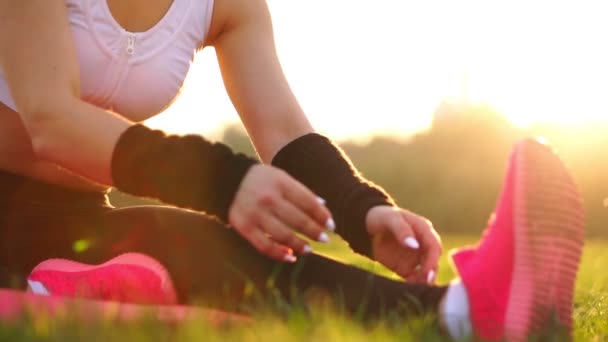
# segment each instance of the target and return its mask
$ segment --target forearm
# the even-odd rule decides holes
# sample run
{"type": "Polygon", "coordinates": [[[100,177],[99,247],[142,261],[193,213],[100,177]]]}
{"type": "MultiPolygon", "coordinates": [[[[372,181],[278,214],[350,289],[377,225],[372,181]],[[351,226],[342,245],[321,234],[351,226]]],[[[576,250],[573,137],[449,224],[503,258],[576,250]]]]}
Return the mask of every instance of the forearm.
{"type": "Polygon", "coordinates": [[[79,175],[101,184],[110,186],[114,185],[111,175],[111,161],[113,152],[117,142],[122,133],[134,124],[115,114],[107,112],[83,101],[74,98],[61,101],[43,108],[29,108],[23,116],[26,127],[29,131],[34,152],[38,158],[61,166],[79,175]]]}
{"type": "MultiPolygon", "coordinates": [[[[314,132],[313,128],[284,78],[277,80],[269,80],[264,83],[258,82],[263,76],[251,75],[243,81],[244,72],[224,69],[223,73],[226,87],[248,133],[263,163],[270,163],[272,159],[281,148],[297,138],[306,134],[314,132]],[[265,99],[270,99],[264,102],[251,99],[265,99]],[[239,80],[236,76],[232,74],[239,74],[239,80]]],[[[223,55],[218,54],[221,64],[223,55]]]]}
{"type": "Polygon", "coordinates": [[[23,120],[32,140],[33,149],[37,158],[63,167],[79,175],[104,185],[114,186],[124,192],[137,196],[154,198],[172,205],[207,212],[226,221],[231,203],[244,176],[255,160],[233,152],[225,145],[208,141],[197,135],[181,136],[167,135],[161,131],[150,129],[142,125],[136,125],[116,115],[80,101],[63,98],[43,106],[21,106],[23,120]]]}
{"type": "Polygon", "coordinates": [[[224,83],[228,94],[241,118],[262,161],[268,164],[281,148],[298,137],[314,131],[291,90],[277,57],[270,14],[265,0],[242,0],[230,2],[230,9],[225,12],[230,13],[229,24],[211,43],[215,48],[224,83]]]}

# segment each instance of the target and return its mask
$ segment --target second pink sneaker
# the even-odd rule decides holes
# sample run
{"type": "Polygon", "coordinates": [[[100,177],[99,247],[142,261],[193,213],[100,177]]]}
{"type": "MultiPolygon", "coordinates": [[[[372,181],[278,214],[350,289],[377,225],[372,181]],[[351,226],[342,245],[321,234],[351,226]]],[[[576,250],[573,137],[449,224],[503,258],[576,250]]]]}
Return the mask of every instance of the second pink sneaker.
{"type": "Polygon", "coordinates": [[[517,145],[513,151],[504,185],[496,210],[482,239],[477,246],[458,250],[451,257],[467,291],[469,299],[471,322],[475,333],[483,339],[518,341],[540,334],[545,326],[555,317],[564,326],[571,327],[572,304],[575,280],[584,240],[584,217],[581,199],[571,175],[556,155],[549,147],[534,140],[524,140],[517,145]]]}
{"type": "Polygon", "coordinates": [[[29,291],[37,294],[114,301],[127,303],[144,304],[169,305],[177,304],[177,296],[168,272],[158,261],[145,255],[137,253],[125,253],[99,265],[90,265],[63,259],[51,259],[44,261],[36,266],[28,277],[29,291]]]}

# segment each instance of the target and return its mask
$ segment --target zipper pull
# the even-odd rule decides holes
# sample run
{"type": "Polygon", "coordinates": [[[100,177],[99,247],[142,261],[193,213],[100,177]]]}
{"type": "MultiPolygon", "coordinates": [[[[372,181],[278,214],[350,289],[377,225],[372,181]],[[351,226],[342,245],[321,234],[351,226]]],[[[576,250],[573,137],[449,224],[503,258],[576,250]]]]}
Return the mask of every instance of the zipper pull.
{"type": "Polygon", "coordinates": [[[133,55],[135,51],[135,36],[131,35],[129,35],[127,41],[127,46],[126,51],[128,55],[133,55]]]}

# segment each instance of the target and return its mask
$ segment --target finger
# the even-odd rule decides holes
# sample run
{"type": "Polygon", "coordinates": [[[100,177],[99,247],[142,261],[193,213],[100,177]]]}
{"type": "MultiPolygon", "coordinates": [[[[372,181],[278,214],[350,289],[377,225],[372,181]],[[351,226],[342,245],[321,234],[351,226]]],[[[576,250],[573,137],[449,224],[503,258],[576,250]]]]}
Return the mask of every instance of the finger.
{"type": "Polygon", "coordinates": [[[433,282],[435,278],[439,260],[442,252],[442,248],[439,237],[432,225],[431,222],[417,215],[405,211],[404,216],[411,225],[422,246],[422,252],[420,273],[425,276],[425,281],[429,282],[433,282]]]}
{"type": "Polygon", "coordinates": [[[438,266],[432,268],[429,272],[423,273],[422,268],[423,267],[419,265],[416,271],[409,275],[407,279],[417,283],[422,283],[430,285],[434,285],[437,278],[438,272],[438,266]]]}
{"type": "Polygon", "coordinates": [[[413,269],[411,273],[407,275],[406,279],[410,282],[417,283],[426,283],[426,278],[422,275],[421,271],[421,267],[419,263],[413,269]]]}
{"type": "Polygon", "coordinates": [[[332,231],[335,231],[335,223],[329,210],[324,204],[325,201],[317,196],[311,191],[299,182],[290,177],[284,182],[283,195],[286,199],[312,219],[320,226],[332,231]]]}
{"type": "Polygon", "coordinates": [[[277,210],[274,214],[287,225],[293,228],[313,240],[321,242],[329,242],[329,235],[325,232],[325,228],[321,226],[317,222],[300,210],[294,205],[287,201],[283,201],[277,206],[277,210]]]}
{"type": "Polygon", "coordinates": [[[279,244],[271,239],[260,229],[256,228],[248,231],[244,236],[259,252],[269,257],[279,261],[293,263],[298,259],[290,253],[288,248],[279,244]]]}
{"type": "Polygon", "coordinates": [[[408,221],[401,215],[394,215],[389,218],[388,223],[388,227],[397,241],[398,241],[409,248],[416,250],[420,248],[420,245],[412,228],[408,221]]]}
{"type": "Polygon", "coordinates": [[[395,268],[395,272],[403,278],[409,280],[410,277],[414,275],[416,266],[419,264],[419,259],[417,255],[412,253],[414,252],[410,252],[406,255],[400,256],[397,262],[397,266],[395,268]]]}
{"type": "Polygon", "coordinates": [[[421,267],[421,273],[426,276],[426,280],[428,283],[432,283],[436,276],[436,271],[438,268],[438,263],[441,253],[439,248],[434,247],[429,249],[424,252],[422,256],[421,267]]]}
{"type": "Polygon", "coordinates": [[[410,282],[432,285],[434,284],[438,273],[438,267],[434,268],[430,271],[424,274],[420,265],[418,265],[416,269],[405,278],[410,282]]]}
{"type": "Polygon", "coordinates": [[[280,220],[271,214],[267,214],[262,219],[261,225],[266,233],[276,242],[302,254],[310,253],[312,250],[308,243],[302,239],[298,238],[288,226],[280,220]]]}
{"type": "Polygon", "coordinates": [[[436,284],[435,283],[435,282],[438,272],[438,264],[437,266],[427,273],[426,279],[426,283],[430,285],[436,284]]]}

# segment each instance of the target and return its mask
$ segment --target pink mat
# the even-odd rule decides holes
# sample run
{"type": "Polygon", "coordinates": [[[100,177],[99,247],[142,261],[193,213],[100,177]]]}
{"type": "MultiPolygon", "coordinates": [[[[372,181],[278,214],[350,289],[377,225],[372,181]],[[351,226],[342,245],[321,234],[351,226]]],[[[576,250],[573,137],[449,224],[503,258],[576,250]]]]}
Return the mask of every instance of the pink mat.
{"type": "Polygon", "coordinates": [[[115,320],[127,322],[149,317],[158,319],[164,322],[181,322],[187,320],[200,319],[215,325],[233,322],[244,323],[251,321],[249,317],[217,310],[206,309],[198,307],[177,305],[171,306],[152,306],[103,301],[76,299],[54,296],[41,296],[21,291],[0,289],[0,321],[9,322],[19,320],[23,314],[35,315],[39,314],[54,317],[66,315],[71,318],[76,317],[86,320],[115,320]]]}

